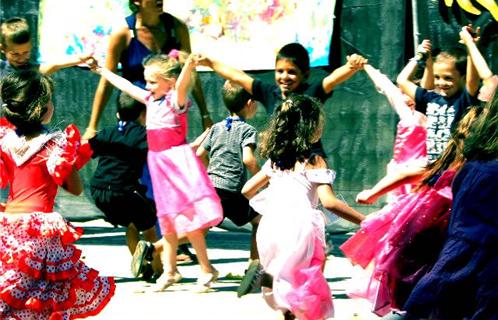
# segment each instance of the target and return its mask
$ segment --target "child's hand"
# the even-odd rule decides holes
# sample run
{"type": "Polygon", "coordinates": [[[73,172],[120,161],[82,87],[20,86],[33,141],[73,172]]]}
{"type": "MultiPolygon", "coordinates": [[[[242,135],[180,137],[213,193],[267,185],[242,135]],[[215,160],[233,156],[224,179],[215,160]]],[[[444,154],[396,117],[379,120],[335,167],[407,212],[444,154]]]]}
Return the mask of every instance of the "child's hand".
{"type": "Polygon", "coordinates": [[[101,69],[99,65],[97,60],[92,56],[91,56],[84,61],[88,66],[91,70],[92,71],[96,73],[100,73],[100,69],[101,69]]]}
{"type": "Polygon", "coordinates": [[[361,191],[356,197],[355,201],[360,204],[372,204],[374,203],[376,199],[373,199],[373,195],[371,190],[370,189],[366,189],[366,190],[361,191]]]}
{"type": "Polygon", "coordinates": [[[420,45],[418,46],[417,51],[417,52],[424,53],[426,53],[430,58],[432,47],[431,41],[428,39],[424,39],[420,45]]]}
{"type": "Polygon", "coordinates": [[[194,58],[198,66],[204,66],[212,68],[212,62],[207,56],[200,54],[196,54],[194,58]]]}
{"type": "Polygon", "coordinates": [[[472,42],[477,43],[480,39],[479,35],[480,29],[479,27],[474,31],[471,24],[468,25],[463,27],[459,34],[460,38],[460,43],[467,45],[467,44],[472,42]]]}
{"type": "Polygon", "coordinates": [[[357,54],[353,54],[349,56],[347,56],[347,64],[351,70],[359,70],[363,69],[363,66],[368,63],[368,59],[366,59],[362,56],[357,54]]]}

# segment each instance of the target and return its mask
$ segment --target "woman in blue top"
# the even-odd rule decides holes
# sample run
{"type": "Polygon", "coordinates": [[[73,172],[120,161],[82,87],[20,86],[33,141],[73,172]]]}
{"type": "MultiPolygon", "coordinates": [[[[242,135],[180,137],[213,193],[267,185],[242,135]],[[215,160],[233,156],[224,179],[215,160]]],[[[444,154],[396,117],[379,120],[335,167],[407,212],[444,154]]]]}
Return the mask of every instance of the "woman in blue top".
{"type": "MultiPolygon", "coordinates": [[[[163,5],[162,0],[129,0],[129,6],[134,13],[126,18],[126,25],[116,31],[111,35],[107,52],[105,67],[110,70],[115,72],[119,63],[121,63],[123,77],[140,86],[145,88],[145,82],[143,72],[142,60],[151,53],[168,53],[173,49],[189,52],[191,51],[189,32],[187,27],[184,23],[168,13],[163,12],[163,5]]],[[[95,93],[90,120],[84,137],[88,139],[95,135],[99,120],[112,91],[112,86],[105,79],[101,78],[95,93]]],[[[203,94],[200,81],[196,80],[193,90],[193,96],[199,107],[204,127],[208,127],[213,124],[208,113],[203,94]]]]}

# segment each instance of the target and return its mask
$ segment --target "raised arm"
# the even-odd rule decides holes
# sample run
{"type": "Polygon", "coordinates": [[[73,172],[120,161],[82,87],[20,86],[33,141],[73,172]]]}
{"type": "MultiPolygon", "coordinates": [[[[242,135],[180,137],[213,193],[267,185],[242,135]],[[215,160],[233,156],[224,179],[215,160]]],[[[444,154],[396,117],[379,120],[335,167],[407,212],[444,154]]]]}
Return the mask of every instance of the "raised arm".
{"type": "Polygon", "coordinates": [[[486,80],[492,77],[493,74],[484,58],[477,47],[475,42],[478,38],[474,38],[470,32],[469,27],[465,26],[467,27],[463,27],[459,34],[461,41],[467,48],[468,53],[467,76],[466,81],[467,91],[473,96],[478,89],[479,79],[486,80]]]}
{"type": "Polygon", "coordinates": [[[93,56],[89,55],[77,55],[79,56],[74,56],[65,61],[57,63],[48,63],[40,65],[39,69],[40,73],[48,75],[52,74],[64,68],[76,66],[85,62],[93,56]]]}
{"type": "Polygon", "coordinates": [[[236,83],[242,87],[248,92],[252,95],[252,87],[254,80],[253,78],[243,71],[232,67],[225,64],[220,61],[214,60],[202,55],[199,56],[197,61],[199,65],[206,66],[212,69],[219,75],[224,78],[236,83]]]}
{"type": "MultiPolygon", "coordinates": [[[[87,129],[83,137],[88,139],[95,135],[97,127],[103,111],[112,93],[112,85],[103,77],[101,77],[95,92],[90,119],[88,125],[87,129]]],[[[115,72],[122,53],[125,49],[127,45],[127,36],[129,32],[128,28],[126,27],[112,34],[109,40],[109,44],[105,64],[105,68],[111,71],[115,72]]]]}
{"type": "Polygon", "coordinates": [[[417,61],[412,58],[399,74],[397,78],[397,82],[401,90],[412,99],[415,99],[416,90],[418,86],[411,80],[414,74],[417,69],[418,65],[417,61]]]}
{"type": "MultiPolygon", "coordinates": [[[[194,84],[192,90],[192,95],[198,107],[201,116],[204,129],[206,129],[214,123],[210,117],[205,100],[200,79],[196,72],[193,76],[194,84]]],[[[186,52],[191,53],[191,46],[190,37],[189,33],[188,28],[185,23],[175,18],[176,21],[175,26],[175,32],[180,43],[180,50],[186,52]]]]}
{"type": "Polygon", "coordinates": [[[111,84],[120,90],[126,93],[133,98],[139,102],[145,105],[147,96],[150,94],[149,91],[140,88],[124,78],[105,68],[95,67],[91,69],[97,73],[101,75],[101,77],[107,80],[111,84]]]}
{"type": "Polygon", "coordinates": [[[191,81],[193,71],[194,73],[196,62],[191,54],[186,60],[183,67],[181,72],[176,82],[175,87],[177,94],[177,105],[181,108],[186,106],[188,91],[191,81]]]}
{"type": "Polygon", "coordinates": [[[356,72],[362,69],[364,64],[365,64],[369,61],[362,56],[357,54],[352,55],[347,57],[347,62],[342,66],[336,69],[328,76],[324,78],[322,83],[325,93],[329,94],[336,86],[352,77],[356,72]]]}

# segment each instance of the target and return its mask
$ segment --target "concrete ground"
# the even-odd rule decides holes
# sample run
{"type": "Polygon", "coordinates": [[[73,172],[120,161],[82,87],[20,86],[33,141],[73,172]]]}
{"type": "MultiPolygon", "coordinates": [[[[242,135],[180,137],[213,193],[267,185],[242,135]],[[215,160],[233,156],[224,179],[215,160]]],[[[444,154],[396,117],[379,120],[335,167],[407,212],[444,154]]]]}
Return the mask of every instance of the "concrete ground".
{"type": "MultiPolygon", "coordinates": [[[[154,285],[133,278],[130,271],[130,263],[131,257],[126,246],[123,228],[114,228],[102,220],[74,224],[85,228],[85,234],[76,244],[82,249],[85,262],[103,275],[115,277],[117,285],[115,296],[101,314],[90,319],[116,320],[121,319],[179,319],[254,320],[273,320],[282,319],[279,314],[268,307],[259,293],[253,293],[237,299],[236,290],[240,281],[237,275],[243,275],[249,254],[249,233],[228,231],[217,228],[212,229],[207,236],[208,252],[211,261],[220,272],[220,278],[213,288],[212,292],[199,294],[194,292],[198,269],[197,265],[180,265],[179,270],[184,278],[182,282],[169,288],[164,292],[154,292],[154,285]]],[[[380,319],[369,311],[369,304],[362,300],[348,298],[345,292],[348,281],[355,271],[351,265],[340,253],[337,248],[349,235],[333,235],[334,249],[328,259],[325,271],[325,275],[332,290],[335,309],[335,319],[344,320],[361,320],[380,319]]]]}

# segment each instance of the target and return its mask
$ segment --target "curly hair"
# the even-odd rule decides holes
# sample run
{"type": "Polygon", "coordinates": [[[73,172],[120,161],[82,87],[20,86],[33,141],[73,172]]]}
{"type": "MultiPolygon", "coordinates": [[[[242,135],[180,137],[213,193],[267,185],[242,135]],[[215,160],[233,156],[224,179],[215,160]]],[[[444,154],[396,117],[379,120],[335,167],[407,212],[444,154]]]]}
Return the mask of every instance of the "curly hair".
{"type": "Polygon", "coordinates": [[[274,166],[282,170],[290,169],[294,168],[296,162],[302,162],[311,157],[312,153],[312,144],[317,141],[321,133],[324,120],[322,112],[321,104],[317,99],[303,95],[292,94],[275,110],[276,114],[270,122],[268,128],[260,134],[261,142],[260,154],[264,158],[269,158],[274,166]]]}
{"type": "Polygon", "coordinates": [[[2,112],[9,122],[16,126],[16,128],[26,135],[34,133],[40,130],[44,115],[48,110],[47,105],[51,99],[54,87],[53,82],[48,76],[41,74],[36,70],[24,70],[22,71],[9,73],[2,81],[0,90],[3,103],[2,108],[2,112]]]}

